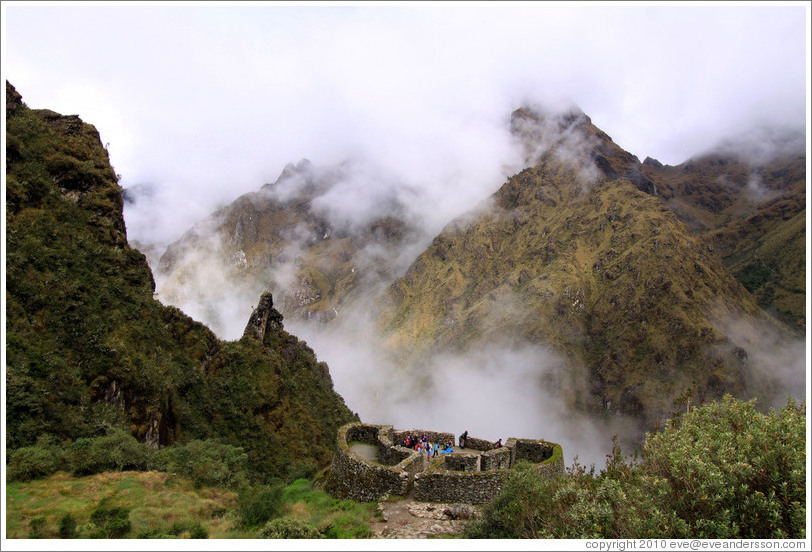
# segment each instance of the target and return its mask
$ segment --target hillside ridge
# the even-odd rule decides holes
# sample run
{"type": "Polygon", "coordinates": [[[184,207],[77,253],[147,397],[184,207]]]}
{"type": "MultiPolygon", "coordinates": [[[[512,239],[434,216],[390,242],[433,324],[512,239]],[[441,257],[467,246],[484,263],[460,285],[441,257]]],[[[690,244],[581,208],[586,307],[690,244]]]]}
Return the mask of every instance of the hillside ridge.
{"type": "Polygon", "coordinates": [[[75,116],[62,116],[48,110],[30,110],[12,85],[7,82],[7,348],[7,448],[12,450],[31,445],[46,435],[60,443],[94,437],[119,428],[156,447],[202,439],[219,439],[247,450],[255,473],[280,476],[301,465],[322,466],[328,464],[335,446],[335,429],[356,418],[333,388],[328,368],[306,344],[284,330],[279,316],[253,339],[226,342],[176,307],[164,306],[153,298],[155,284],[145,256],[127,244],[121,188],[95,128],[75,116]]]}

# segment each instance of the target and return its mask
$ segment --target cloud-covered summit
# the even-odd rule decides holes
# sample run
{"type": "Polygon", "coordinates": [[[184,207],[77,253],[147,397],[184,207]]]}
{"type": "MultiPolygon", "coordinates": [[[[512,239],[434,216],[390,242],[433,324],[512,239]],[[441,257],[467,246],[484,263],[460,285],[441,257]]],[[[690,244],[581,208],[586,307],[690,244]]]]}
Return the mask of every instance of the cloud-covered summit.
{"type": "Polygon", "coordinates": [[[692,6],[602,6],[529,2],[499,7],[478,4],[373,6],[51,5],[3,5],[3,75],[26,93],[28,105],[77,114],[97,125],[125,189],[147,183],[155,187],[153,198],[125,211],[129,236],[143,242],[170,243],[195,222],[233,198],[275,178],[287,163],[306,157],[321,167],[357,157],[387,167],[403,185],[425,188],[436,207],[459,215],[512,172],[516,159],[505,123],[510,111],[532,99],[571,98],[624,149],[674,165],[728,137],[763,122],[805,128],[808,5],[692,6]]]}

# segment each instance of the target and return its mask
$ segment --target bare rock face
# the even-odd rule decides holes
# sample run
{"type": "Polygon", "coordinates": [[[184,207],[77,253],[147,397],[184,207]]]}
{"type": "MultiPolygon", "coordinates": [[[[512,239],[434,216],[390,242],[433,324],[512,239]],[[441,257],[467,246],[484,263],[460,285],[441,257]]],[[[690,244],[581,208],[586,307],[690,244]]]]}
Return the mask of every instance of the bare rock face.
{"type": "Polygon", "coordinates": [[[254,309],[244,332],[244,337],[250,337],[262,342],[265,336],[269,332],[277,332],[283,329],[282,321],[283,317],[273,306],[273,300],[271,292],[266,292],[261,295],[258,306],[254,309]]]}

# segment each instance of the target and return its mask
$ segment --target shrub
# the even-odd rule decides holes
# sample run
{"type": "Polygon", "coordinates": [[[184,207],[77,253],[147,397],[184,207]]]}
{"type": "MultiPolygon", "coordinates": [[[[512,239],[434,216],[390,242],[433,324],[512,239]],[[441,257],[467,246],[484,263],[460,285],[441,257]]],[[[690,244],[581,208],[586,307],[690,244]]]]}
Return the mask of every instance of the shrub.
{"type": "Polygon", "coordinates": [[[89,438],[81,438],[76,440],[67,447],[67,458],[70,471],[75,475],[88,475],[98,473],[104,470],[105,463],[104,456],[104,451],[99,448],[94,446],[93,439],[89,438]]]}
{"type": "Polygon", "coordinates": [[[104,524],[103,531],[105,538],[122,538],[130,532],[131,528],[131,521],[127,518],[119,517],[115,517],[110,519],[104,524]]]}
{"type": "Polygon", "coordinates": [[[663,497],[664,509],[673,510],[685,522],[688,533],[694,538],[802,538],[805,531],[805,478],[806,454],[804,409],[791,401],[779,412],[772,411],[766,415],[756,412],[755,401],[745,402],[727,396],[721,401],[708,404],[684,414],[678,422],[668,422],[663,431],[649,437],[643,448],[644,462],[640,469],[652,478],[667,482],[669,492],[663,497]]]}
{"type": "Polygon", "coordinates": [[[303,521],[288,517],[281,517],[267,522],[259,532],[259,538],[274,539],[314,539],[323,538],[320,532],[313,526],[303,521]]]}
{"type": "Polygon", "coordinates": [[[174,522],[169,531],[169,534],[179,537],[187,533],[191,539],[207,539],[209,535],[208,530],[198,521],[187,520],[183,521],[174,522]]]}
{"type": "Polygon", "coordinates": [[[207,539],[209,535],[208,529],[198,521],[185,520],[173,523],[171,527],[167,528],[158,528],[139,532],[136,538],[142,539],[188,538],[195,539],[207,539]]]}
{"type": "Polygon", "coordinates": [[[29,526],[30,530],[28,538],[35,539],[40,539],[45,538],[43,532],[45,525],[46,521],[44,517],[38,517],[31,520],[29,526]]]}
{"type": "Polygon", "coordinates": [[[197,440],[184,445],[177,445],[161,449],[154,454],[152,467],[164,471],[170,471],[190,478],[196,487],[207,485],[228,488],[238,488],[246,484],[247,478],[247,456],[241,447],[236,447],[213,440],[197,440]]]}
{"type": "Polygon", "coordinates": [[[207,539],[209,535],[208,531],[203,525],[198,522],[196,522],[190,530],[190,538],[195,539],[207,539]]]}
{"type": "Polygon", "coordinates": [[[56,472],[59,468],[59,460],[53,451],[41,446],[29,446],[20,448],[9,453],[7,472],[7,479],[10,481],[26,481],[50,475],[56,472]]]}
{"type": "Polygon", "coordinates": [[[58,184],[70,190],[78,190],[85,191],[104,184],[104,175],[89,161],[81,161],[78,159],[60,152],[48,156],[45,161],[47,170],[56,176],[58,184]]]}
{"type": "Polygon", "coordinates": [[[318,470],[318,465],[311,459],[304,460],[291,463],[287,469],[285,479],[287,482],[292,483],[301,479],[309,479],[313,477],[318,470]]]}
{"type": "Polygon", "coordinates": [[[60,538],[65,539],[71,539],[76,538],[76,530],[77,524],[74,518],[70,513],[66,513],[61,519],[58,533],[60,538]]]}
{"type": "Polygon", "coordinates": [[[805,538],[805,463],[805,408],[796,406],[791,400],[780,412],[757,413],[754,401],[746,402],[729,397],[698,407],[667,423],[661,432],[648,436],[636,461],[626,460],[616,446],[604,471],[597,475],[576,465],[556,480],[546,480],[531,470],[520,466],[509,474],[502,491],[486,508],[482,519],[466,528],[466,536],[473,538],[805,538]]]}
{"type": "Polygon", "coordinates": [[[120,471],[128,469],[143,470],[147,468],[150,463],[151,452],[147,445],[140,443],[131,435],[127,432],[119,429],[111,429],[109,435],[93,438],[80,438],[69,445],[67,451],[69,470],[76,475],[87,475],[109,471],[120,471]]]}
{"type": "Polygon", "coordinates": [[[96,531],[91,532],[91,538],[122,538],[131,531],[131,523],[129,519],[129,509],[121,507],[110,507],[106,505],[106,501],[103,500],[92,512],[90,518],[91,523],[96,526],[96,531]]]}
{"type": "Polygon", "coordinates": [[[126,470],[145,470],[148,465],[151,452],[147,445],[139,442],[128,432],[118,429],[113,429],[105,436],[94,439],[93,447],[99,449],[100,455],[104,460],[105,468],[121,471],[126,470]]]}
{"type": "Polygon", "coordinates": [[[272,486],[257,486],[253,487],[247,486],[243,487],[240,492],[238,498],[238,507],[243,526],[247,528],[253,527],[257,527],[267,522],[276,517],[280,514],[283,502],[282,499],[284,488],[281,484],[272,486]]]}
{"type": "Polygon", "coordinates": [[[470,526],[467,538],[540,538],[539,530],[541,526],[541,516],[552,508],[551,502],[555,487],[553,481],[541,477],[528,462],[518,462],[506,479],[501,492],[487,509],[482,523],[470,526]]]}
{"type": "Polygon", "coordinates": [[[374,534],[365,521],[360,520],[351,513],[342,512],[331,521],[327,526],[322,529],[322,533],[326,538],[335,539],[340,539],[345,538],[349,539],[372,538],[374,534]]]}

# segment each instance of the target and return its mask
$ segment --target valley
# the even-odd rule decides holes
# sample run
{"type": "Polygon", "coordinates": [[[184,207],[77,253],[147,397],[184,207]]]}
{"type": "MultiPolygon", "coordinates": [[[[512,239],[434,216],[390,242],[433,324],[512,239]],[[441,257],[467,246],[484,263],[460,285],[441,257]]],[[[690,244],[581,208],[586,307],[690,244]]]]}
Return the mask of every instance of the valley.
{"type": "MultiPolygon", "coordinates": [[[[412,204],[391,192],[357,223],[331,218],[327,197],[355,177],[353,163],[318,168],[306,160],[286,168],[276,182],[236,200],[193,228],[167,249],[155,270],[160,300],[195,312],[220,332],[228,333],[235,305],[244,305],[260,291],[272,291],[288,324],[330,364],[339,390],[367,421],[408,425],[448,423],[450,429],[481,422],[480,432],[497,439],[497,424],[480,421],[477,400],[490,404],[484,416],[505,426],[506,398],[522,392],[547,408],[529,407],[510,415],[509,423],[526,423],[526,431],[566,442],[592,423],[606,448],[610,434],[620,431],[631,443],[666,420],[686,395],[700,403],[724,396],[759,397],[766,407],[803,388],[802,343],[805,294],[805,177],[803,153],[790,140],[770,155],[748,158],[745,146],[701,154],[675,167],[648,158],[643,162],[619,146],[576,107],[560,112],[525,106],[511,114],[511,130],[526,164],[471,211],[453,220],[436,236],[427,235],[412,204]],[[490,399],[473,389],[476,384],[495,386],[490,399]]],[[[603,457],[599,448],[583,452],[588,459],[603,457]]]]}
{"type": "MultiPolygon", "coordinates": [[[[434,233],[408,194],[385,187],[354,220],[330,207],[336,191],[357,176],[352,162],[320,168],[305,160],[287,166],[277,180],[211,214],[158,256],[152,244],[130,244],[125,223],[126,197],[95,127],[77,117],[29,107],[7,82],[7,254],[6,419],[12,538],[435,538],[547,538],[647,536],[803,535],[802,472],[805,405],[804,390],[803,304],[805,297],[804,165],[796,152],[751,163],[738,157],[701,156],[673,168],[626,153],[575,106],[559,113],[534,106],[513,111],[511,127],[525,164],[469,210],[434,233]],[[486,441],[530,437],[561,444],[573,464],[544,479],[526,463],[518,462],[471,521],[450,520],[440,504],[415,503],[411,497],[381,497],[381,504],[340,499],[327,493],[338,428],[354,423],[436,428],[452,436],[468,430],[486,441]],[[762,516],[735,522],[715,517],[720,508],[684,501],[680,485],[699,485],[730,510],[771,488],[770,499],[745,505],[762,516]],[[729,449],[758,466],[760,477],[735,469],[725,478],[700,476],[700,483],[683,478],[725,461],[729,449]],[[609,500],[616,517],[575,524],[567,517],[609,500]],[[535,501],[521,516],[529,526],[507,522],[518,495],[535,501]],[[677,444],[709,451],[711,464],[684,468],[699,456],[693,448],[672,456],[677,444]],[[545,507],[555,519],[555,524],[536,523],[545,507]],[[554,493],[571,493],[572,501],[550,501],[554,493]]],[[[331,480],[352,487],[349,476],[331,480]]]]}

